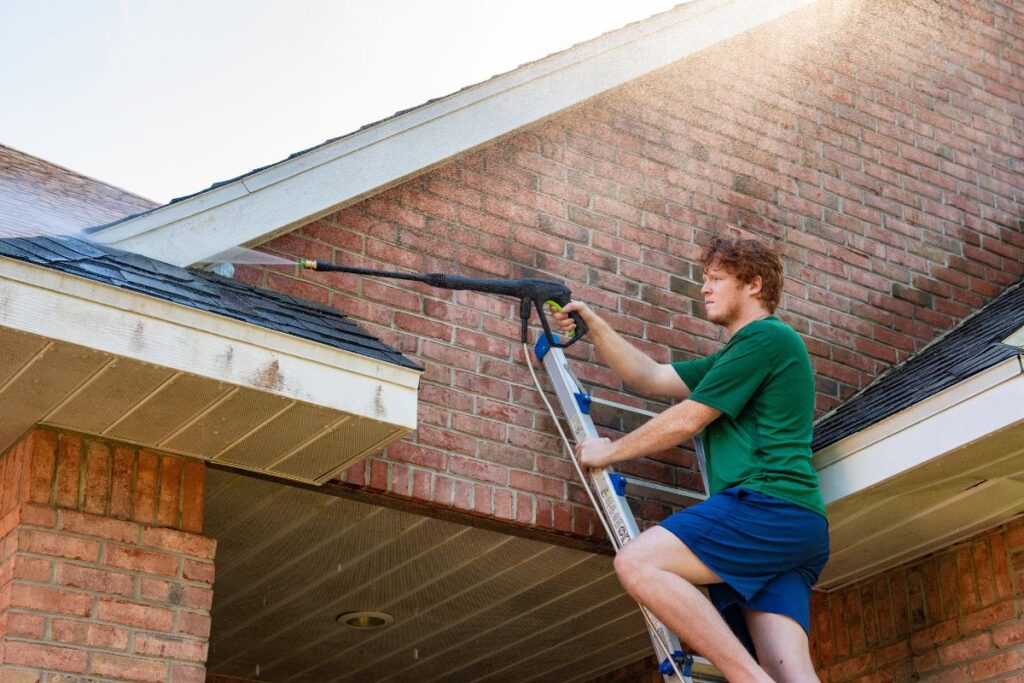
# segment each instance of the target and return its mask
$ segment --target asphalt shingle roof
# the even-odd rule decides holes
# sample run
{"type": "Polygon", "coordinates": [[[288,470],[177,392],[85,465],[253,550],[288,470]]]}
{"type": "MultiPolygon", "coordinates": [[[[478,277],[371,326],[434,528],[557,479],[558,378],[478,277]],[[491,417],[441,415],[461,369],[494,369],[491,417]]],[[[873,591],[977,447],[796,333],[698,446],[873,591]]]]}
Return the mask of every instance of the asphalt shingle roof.
{"type": "Polygon", "coordinates": [[[883,374],[862,391],[819,420],[815,425],[812,449],[816,451],[838,441],[1007,359],[1024,353],[1020,348],[1002,343],[1012,333],[1024,326],[1024,280],[1022,280],[950,331],[906,361],[883,374]]]}
{"type": "Polygon", "coordinates": [[[181,268],[142,256],[67,236],[0,239],[0,255],[125,289],[295,336],[403,367],[419,370],[423,368],[360,328],[346,316],[331,308],[276,292],[261,289],[208,272],[181,268]]]}

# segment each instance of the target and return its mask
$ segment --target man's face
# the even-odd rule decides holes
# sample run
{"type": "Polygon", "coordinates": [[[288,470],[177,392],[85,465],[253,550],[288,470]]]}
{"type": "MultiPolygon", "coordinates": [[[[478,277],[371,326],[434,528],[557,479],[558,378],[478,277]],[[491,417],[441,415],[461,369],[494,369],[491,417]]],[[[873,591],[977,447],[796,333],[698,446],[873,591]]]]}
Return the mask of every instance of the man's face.
{"type": "Polygon", "coordinates": [[[704,271],[704,281],[701,291],[704,297],[707,317],[710,322],[728,327],[730,323],[738,319],[742,313],[743,307],[749,294],[749,285],[745,285],[738,280],[736,276],[718,265],[713,265],[704,271]]]}

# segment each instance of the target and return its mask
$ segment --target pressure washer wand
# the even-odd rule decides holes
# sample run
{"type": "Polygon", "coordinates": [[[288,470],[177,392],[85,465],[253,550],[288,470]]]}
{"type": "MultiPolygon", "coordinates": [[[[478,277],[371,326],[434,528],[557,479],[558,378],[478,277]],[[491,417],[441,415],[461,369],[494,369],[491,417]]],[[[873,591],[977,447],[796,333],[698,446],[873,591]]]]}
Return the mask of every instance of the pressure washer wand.
{"type": "Polygon", "coordinates": [[[570,312],[570,318],[576,323],[576,329],[567,343],[559,343],[552,333],[543,308],[546,304],[557,310],[571,301],[571,292],[567,286],[555,281],[538,278],[506,279],[481,279],[443,273],[413,274],[323,263],[313,260],[301,259],[297,262],[300,268],[329,272],[340,272],[421,282],[434,287],[456,290],[465,290],[516,297],[520,300],[521,336],[524,343],[528,342],[528,325],[532,307],[536,309],[540,319],[548,342],[552,347],[567,348],[585,335],[589,330],[578,313],[570,312]]]}

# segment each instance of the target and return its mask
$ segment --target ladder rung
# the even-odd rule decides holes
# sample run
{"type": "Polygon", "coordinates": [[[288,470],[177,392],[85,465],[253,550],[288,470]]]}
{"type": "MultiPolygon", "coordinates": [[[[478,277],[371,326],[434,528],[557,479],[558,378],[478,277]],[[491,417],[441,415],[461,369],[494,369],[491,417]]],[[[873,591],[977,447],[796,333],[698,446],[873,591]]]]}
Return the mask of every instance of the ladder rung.
{"type": "MultiPolygon", "coordinates": [[[[632,477],[625,477],[627,481],[627,493],[633,496],[651,499],[682,507],[686,507],[706,499],[706,495],[702,493],[693,493],[680,490],[658,483],[632,477]]],[[[648,410],[609,400],[590,396],[590,401],[592,405],[602,406],[611,410],[639,415],[649,419],[654,417],[658,414],[648,410]]],[[[698,452],[698,456],[702,469],[704,461],[700,453],[699,443],[699,437],[695,437],[695,448],[698,452]]],[[[707,487],[707,482],[705,477],[705,490],[707,487]]]]}
{"type": "Polygon", "coordinates": [[[629,496],[655,500],[681,507],[688,507],[706,499],[706,494],[672,487],[647,480],[626,475],[620,475],[626,480],[626,494],[629,496]]]}
{"type": "Polygon", "coordinates": [[[654,417],[658,414],[648,410],[609,400],[591,396],[591,403],[607,407],[613,410],[641,415],[648,417],[654,417]]]}
{"type": "Polygon", "coordinates": [[[694,682],[701,681],[711,682],[712,681],[720,681],[724,683],[726,680],[712,663],[704,657],[700,656],[694,656],[694,664],[693,668],[694,682]]]}

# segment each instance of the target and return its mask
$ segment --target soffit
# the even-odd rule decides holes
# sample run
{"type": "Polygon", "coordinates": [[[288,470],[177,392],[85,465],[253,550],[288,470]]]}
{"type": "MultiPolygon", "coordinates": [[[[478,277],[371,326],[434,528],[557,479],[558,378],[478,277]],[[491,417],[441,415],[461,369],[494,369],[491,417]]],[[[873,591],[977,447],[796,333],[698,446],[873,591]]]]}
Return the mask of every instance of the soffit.
{"type": "Polygon", "coordinates": [[[634,602],[625,594],[615,576],[610,557],[557,546],[220,471],[208,471],[205,533],[218,540],[217,578],[207,670],[210,674],[292,682],[393,681],[584,681],[648,656],[652,644],[634,602]],[[335,623],[337,614],[365,610],[393,614],[395,623],[378,631],[357,631],[335,623]]]}

